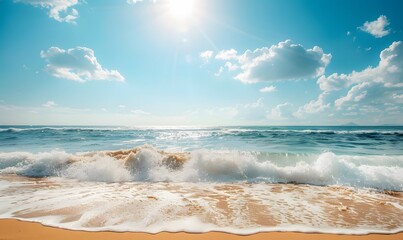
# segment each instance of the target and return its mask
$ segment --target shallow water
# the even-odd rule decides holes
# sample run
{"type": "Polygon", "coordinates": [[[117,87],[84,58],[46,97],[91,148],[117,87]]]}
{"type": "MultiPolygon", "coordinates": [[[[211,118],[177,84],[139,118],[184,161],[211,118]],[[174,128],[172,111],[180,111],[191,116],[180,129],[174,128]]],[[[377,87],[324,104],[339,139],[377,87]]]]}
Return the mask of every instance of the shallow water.
{"type": "Polygon", "coordinates": [[[305,185],[253,183],[147,183],[136,182],[112,183],[82,182],[57,178],[35,179],[3,175],[0,179],[0,218],[16,218],[31,221],[38,221],[48,225],[71,229],[95,231],[107,230],[118,231],[156,232],[165,231],[176,232],[180,231],[193,232],[222,231],[240,234],[248,234],[265,231],[285,231],[318,232],[352,234],[379,233],[390,233],[403,231],[403,197],[401,193],[391,192],[378,192],[371,190],[359,190],[352,188],[332,186],[324,187],[305,185]]]}

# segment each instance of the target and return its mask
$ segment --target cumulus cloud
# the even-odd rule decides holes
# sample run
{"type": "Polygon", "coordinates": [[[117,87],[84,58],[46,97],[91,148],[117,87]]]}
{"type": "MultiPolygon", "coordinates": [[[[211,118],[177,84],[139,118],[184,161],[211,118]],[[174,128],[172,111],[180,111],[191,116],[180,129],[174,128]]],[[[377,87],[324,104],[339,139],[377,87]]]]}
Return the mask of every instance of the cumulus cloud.
{"type": "Polygon", "coordinates": [[[53,101],[47,101],[46,103],[42,104],[42,107],[49,108],[51,108],[57,106],[57,104],[53,101]]]}
{"type": "Polygon", "coordinates": [[[364,82],[362,83],[357,85],[351,88],[351,89],[347,94],[346,96],[340,98],[335,101],[335,105],[339,110],[341,107],[341,106],[348,102],[359,102],[365,98],[369,92],[365,89],[369,89],[367,88],[372,84],[369,82],[364,82]]]}
{"type": "MultiPolygon", "coordinates": [[[[347,94],[337,97],[334,101],[334,107],[338,110],[355,111],[367,114],[392,111],[396,112],[396,109],[400,109],[403,102],[400,97],[403,90],[403,45],[401,41],[394,42],[380,53],[380,60],[377,67],[368,67],[361,71],[354,71],[348,74],[341,74],[335,73],[327,77],[323,76],[317,82],[323,91],[322,95],[325,96],[332,92],[337,92],[341,90],[348,89],[347,94]]],[[[316,109],[326,105],[325,101],[321,101],[321,106],[318,102],[316,109]]]]}
{"type": "Polygon", "coordinates": [[[21,3],[30,4],[30,5],[48,10],[48,16],[60,22],[75,23],[75,22],[79,15],[78,11],[73,7],[78,4],[78,0],[14,0],[14,2],[21,3]]]}
{"type": "Polygon", "coordinates": [[[245,83],[268,82],[272,82],[285,80],[306,79],[316,77],[324,74],[325,67],[330,63],[331,58],[331,54],[325,54],[321,48],[316,46],[311,49],[306,49],[301,45],[297,44],[293,44],[291,40],[287,40],[276,45],[273,45],[269,48],[261,48],[253,51],[247,50],[244,54],[239,57],[239,62],[241,66],[242,72],[235,77],[237,79],[245,83]]]}
{"type": "Polygon", "coordinates": [[[321,48],[316,46],[311,49],[305,49],[301,44],[295,44],[290,40],[286,40],[270,47],[264,47],[253,50],[248,50],[239,56],[237,51],[233,49],[220,51],[216,56],[217,59],[231,62],[241,70],[234,78],[245,83],[270,82],[289,80],[307,79],[317,77],[323,74],[327,65],[330,63],[331,58],[331,54],[325,54],[321,48]]]}
{"type": "Polygon", "coordinates": [[[46,66],[46,70],[52,75],[56,77],[75,81],[84,82],[91,80],[112,80],[122,82],[124,81],[124,77],[116,70],[108,70],[103,68],[98,62],[92,49],[84,47],[78,47],[65,50],[57,47],[52,47],[45,51],[41,51],[40,56],[45,59],[48,64],[46,66]]]}
{"type": "Polygon", "coordinates": [[[227,68],[228,71],[234,71],[238,69],[239,67],[238,65],[230,62],[226,62],[224,66],[226,68],[227,68]]]}
{"type": "Polygon", "coordinates": [[[201,53],[200,52],[200,57],[206,62],[208,62],[212,57],[214,53],[214,52],[210,50],[206,50],[208,51],[205,51],[201,53]]]}
{"type": "Polygon", "coordinates": [[[362,25],[364,26],[359,27],[359,29],[372,35],[377,38],[381,38],[389,34],[390,33],[390,29],[386,29],[386,28],[390,23],[387,18],[386,16],[382,15],[378,17],[378,19],[371,22],[367,21],[362,25]]]}
{"type": "Polygon", "coordinates": [[[223,50],[219,52],[216,56],[216,59],[223,60],[229,60],[238,59],[238,55],[237,57],[238,52],[234,49],[229,49],[231,50],[223,50]]]}
{"type": "Polygon", "coordinates": [[[275,107],[271,109],[271,110],[267,116],[265,116],[269,119],[274,120],[285,120],[289,119],[292,115],[291,107],[294,106],[286,101],[285,103],[279,104],[275,107]]]}
{"type": "Polygon", "coordinates": [[[275,92],[277,90],[275,86],[268,86],[270,87],[265,87],[259,90],[260,92],[264,93],[268,93],[275,92]]]}
{"type": "Polygon", "coordinates": [[[318,84],[323,91],[336,91],[358,84],[366,82],[378,83],[388,88],[399,87],[403,87],[403,46],[401,41],[397,42],[394,42],[380,53],[380,60],[378,66],[374,67],[369,67],[361,71],[354,71],[349,74],[341,74],[335,73],[327,77],[323,76],[318,79],[318,84]]]}
{"type": "Polygon", "coordinates": [[[295,117],[302,118],[307,114],[317,113],[323,111],[328,108],[329,108],[331,104],[326,101],[326,98],[328,94],[328,92],[322,92],[324,93],[320,94],[317,100],[313,100],[306,104],[300,107],[299,107],[298,111],[293,114],[295,117]]]}

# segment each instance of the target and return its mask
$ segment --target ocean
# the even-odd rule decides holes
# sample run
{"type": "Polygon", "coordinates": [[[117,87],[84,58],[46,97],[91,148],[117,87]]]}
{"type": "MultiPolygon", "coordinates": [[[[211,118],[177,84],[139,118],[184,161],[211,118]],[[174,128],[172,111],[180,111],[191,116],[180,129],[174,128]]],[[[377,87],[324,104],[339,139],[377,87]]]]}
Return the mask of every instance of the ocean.
{"type": "Polygon", "coordinates": [[[40,222],[47,225],[71,229],[94,231],[102,230],[154,232],[169,231],[203,232],[210,231],[222,231],[240,234],[247,234],[265,231],[289,231],[361,234],[373,232],[380,233],[391,233],[403,231],[403,127],[388,126],[374,127],[341,126],[329,127],[253,127],[249,126],[211,127],[132,127],[46,126],[0,126],[0,218],[11,218],[40,222]]]}

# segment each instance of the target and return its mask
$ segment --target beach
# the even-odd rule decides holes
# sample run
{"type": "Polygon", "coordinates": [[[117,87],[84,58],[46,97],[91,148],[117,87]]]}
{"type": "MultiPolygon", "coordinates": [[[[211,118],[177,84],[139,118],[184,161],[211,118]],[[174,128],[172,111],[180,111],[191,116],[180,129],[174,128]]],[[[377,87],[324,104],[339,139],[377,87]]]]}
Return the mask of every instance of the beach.
{"type": "Polygon", "coordinates": [[[139,0],[105,1],[67,0],[0,0],[0,240],[207,240],[403,240],[403,13],[403,0],[368,1],[328,0],[139,0]]]}
{"type": "Polygon", "coordinates": [[[392,191],[384,191],[337,186],[316,186],[304,184],[234,183],[144,183],[134,182],[112,183],[86,182],[57,178],[30,178],[12,175],[1,175],[0,180],[0,218],[5,219],[13,218],[25,221],[39,222],[45,225],[66,229],[86,231],[143,232],[154,234],[162,232],[181,232],[196,233],[223,232],[240,235],[249,235],[264,232],[316,232],[332,234],[349,234],[360,235],[374,233],[391,234],[401,232],[403,223],[402,215],[403,196],[402,192],[392,191]]]}
{"type": "Polygon", "coordinates": [[[59,128],[42,127],[11,128],[0,130],[0,137],[26,143],[20,152],[20,145],[5,145],[0,148],[0,217],[3,230],[0,235],[1,239],[17,239],[59,231],[55,234],[74,238],[75,234],[89,234],[81,238],[111,239],[128,238],[151,239],[166,238],[203,239],[256,239],[278,238],[295,239],[330,236],[335,239],[343,238],[395,239],[403,231],[403,194],[402,169],[403,157],[400,138],[403,130],[399,128],[342,128],[338,127],[302,128],[254,128],[248,127],[232,128],[167,129],[59,128]],[[331,134],[333,141],[326,140],[326,145],[331,151],[323,151],[323,142],[331,134]],[[130,139],[138,139],[135,147],[130,139]],[[30,228],[35,233],[26,233],[30,228]],[[78,139],[72,142],[68,139],[78,139]]]}
{"type": "Polygon", "coordinates": [[[196,240],[215,239],[228,240],[232,239],[239,240],[256,240],[271,239],[275,240],[279,239],[298,240],[317,240],[321,239],[336,240],[394,240],[403,238],[403,233],[387,235],[374,234],[364,235],[335,235],[329,234],[307,233],[279,232],[262,233],[244,236],[218,232],[198,234],[182,233],[168,233],[166,232],[155,234],[124,232],[125,233],[110,232],[97,232],[75,231],[44,226],[38,223],[26,222],[17,220],[1,219],[0,224],[1,234],[0,239],[5,240],[22,240],[26,239],[37,240],[47,239],[70,240],[82,239],[85,240],[135,240],[139,239],[146,240],[161,240],[165,239],[190,240],[196,240]]]}

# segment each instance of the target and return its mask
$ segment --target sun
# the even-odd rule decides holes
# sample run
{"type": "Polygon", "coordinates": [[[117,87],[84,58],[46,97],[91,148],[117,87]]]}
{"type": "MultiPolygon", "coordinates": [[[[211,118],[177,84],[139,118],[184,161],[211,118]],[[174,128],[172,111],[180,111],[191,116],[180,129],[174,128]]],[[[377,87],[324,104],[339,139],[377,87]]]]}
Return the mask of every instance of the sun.
{"type": "Polygon", "coordinates": [[[187,20],[193,16],[194,12],[194,1],[192,0],[170,0],[169,4],[170,12],[171,16],[176,20],[180,21],[184,21],[187,20]]]}

